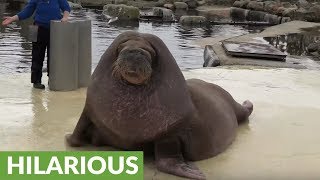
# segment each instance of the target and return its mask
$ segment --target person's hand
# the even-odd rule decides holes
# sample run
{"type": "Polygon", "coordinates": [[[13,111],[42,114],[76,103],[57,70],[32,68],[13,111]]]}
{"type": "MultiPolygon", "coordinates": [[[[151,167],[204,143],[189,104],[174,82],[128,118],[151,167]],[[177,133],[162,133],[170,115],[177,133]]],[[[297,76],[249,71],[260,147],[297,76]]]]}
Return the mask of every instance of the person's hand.
{"type": "Polygon", "coordinates": [[[5,17],[3,18],[4,20],[2,23],[3,26],[7,26],[8,25],[14,21],[15,21],[14,17],[5,17]]]}
{"type": "Polygon", "coordinates": [[[63,17],[61,20],[61,22],[67,22],[68,20],[68,18],[67,17],[63,17]]]}
{"type": "Polygon", "coordinates": [[[64,11],[63,15],[63,19],[62,17],[61,22],[67,22],[68,20],[68,18],[70,14],[68,11],[64,11]]]}

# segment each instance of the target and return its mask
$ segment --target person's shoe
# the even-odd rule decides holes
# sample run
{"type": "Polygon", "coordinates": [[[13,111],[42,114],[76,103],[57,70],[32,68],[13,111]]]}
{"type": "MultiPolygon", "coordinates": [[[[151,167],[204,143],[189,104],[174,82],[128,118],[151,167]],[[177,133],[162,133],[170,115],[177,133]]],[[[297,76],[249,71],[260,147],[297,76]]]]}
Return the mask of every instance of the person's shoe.
{"type": "Polygon", "coordinates": [[[45,85],[44,85],[40,83],[34,83],[33,86],[34,88],[39,89],[45,89],[45,85]]]}

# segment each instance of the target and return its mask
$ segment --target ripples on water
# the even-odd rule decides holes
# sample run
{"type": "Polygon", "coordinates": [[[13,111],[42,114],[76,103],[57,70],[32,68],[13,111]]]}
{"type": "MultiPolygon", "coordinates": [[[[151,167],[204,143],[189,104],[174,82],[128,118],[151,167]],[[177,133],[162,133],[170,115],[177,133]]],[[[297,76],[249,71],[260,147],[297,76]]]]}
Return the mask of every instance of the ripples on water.
{"type": "MultiPolygon", "coordinates": [[[[92,32],[93,68],[95,68],[100,59],[101,56],[117,35],[123,32],[130,30],[146,33],[151,33],[160,37],[168,47],[175,58],[178,64],[181,69],[197,68],[202,67],[203,61],[203,49],[193,43],[193,40],[206,37],[214,37],[228,34],[239,35],[245,34],[250,31],[240,26],[223,25],[219,26],[213,26],[209,28],[185,28],[176,23],[172,24],[166,24],[142,22],[135,26],[129,25],[108,25],[101,13],[101,11],[88,9],[90,10],[73,11],[72,18],[86,18],[92,20],[92,32]]],[[[27,41],[28,25],[33,21],[30,19],[28,20],[19,22],[12,24],[5,28],[1,26],[0,43],[0,73],[16,73],[29,72],[31,65],[31,43],[27,41]]],[[[4,10],[3,15],[14,15],[16,12],[4,10]]]]}

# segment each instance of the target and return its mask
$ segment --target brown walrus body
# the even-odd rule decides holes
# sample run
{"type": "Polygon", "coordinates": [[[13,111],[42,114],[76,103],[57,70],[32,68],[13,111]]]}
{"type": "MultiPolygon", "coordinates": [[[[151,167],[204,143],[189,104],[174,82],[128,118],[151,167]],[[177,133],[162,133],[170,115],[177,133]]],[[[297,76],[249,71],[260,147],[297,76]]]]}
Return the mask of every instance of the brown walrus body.
{"type": "Polygon", "coordinates": [[[193,79],[187,81],[188,87],[194,104],[196,108],[194,115],[190,123],[188,134],[188,140],[184,140],[189,143],[186,144],[189,148],[185,155],[188,159],[196,161],[206,159],[215,155],[225,150],[233,141],[236,135],[238,124],[246,120],[253,110],[253,106],[249,101],[245,101],[243,105],[241,105],[235,101],[229,93],[217,85],[205,82],[201,80],[193,79]]]}
{"type": "Polygon", "coordinates": [[[163,42],[157,36],[132,32],[127,32],[118,36],[103,55],[92,77],[92,81],[88,89],[85,107],[73,134],[67,137],[68,143],[73,146],[80,146],[88,143],[95,145],[108,145],[127,150],[140,150],[147,144],[154,144],[156,164],[159,170],[176,175],[190,178],[201,179],[206,177],[193,165],[185,160],[199,160],[209,158],[223,151],[235,138],[238,123],[248,118],[252,111],[252,104],[248,101],[241,105],[234,101],[232,97],[224,90],[218,86],[199,80],[185,80],[173,57],[163,42]]]}

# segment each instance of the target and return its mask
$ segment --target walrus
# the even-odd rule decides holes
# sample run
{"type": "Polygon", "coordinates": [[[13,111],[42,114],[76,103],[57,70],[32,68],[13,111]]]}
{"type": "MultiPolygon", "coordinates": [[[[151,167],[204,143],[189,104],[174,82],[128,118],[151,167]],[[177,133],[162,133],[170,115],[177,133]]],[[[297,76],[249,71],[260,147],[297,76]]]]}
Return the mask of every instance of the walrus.
{"type": "Polygon", "coordinates": [[[125,150],[145,150],[151,146],[154,154],[156,167],[163,172],[183,177],[195,179],[205,179],[205,175],[191,162],[213,157],[226,149],[235,138],[238,123],[247,120],[254,107],[250,101],[245,101],[242,105],[237,103],[228,92],[216,85],[197,79],[192,79],[186,81],[174,58],[162,40],[154,35],[129,31],[119,35],[108,48],[102,57],[92,76],[92,80],[87,90],[86,102],[80,118],[72,134],[65,137],[70,146],[81,146],[89,144],[97,146],[111,146],[125,150]]]}

